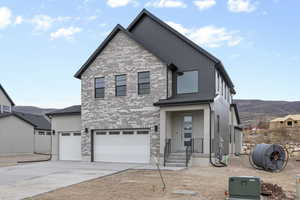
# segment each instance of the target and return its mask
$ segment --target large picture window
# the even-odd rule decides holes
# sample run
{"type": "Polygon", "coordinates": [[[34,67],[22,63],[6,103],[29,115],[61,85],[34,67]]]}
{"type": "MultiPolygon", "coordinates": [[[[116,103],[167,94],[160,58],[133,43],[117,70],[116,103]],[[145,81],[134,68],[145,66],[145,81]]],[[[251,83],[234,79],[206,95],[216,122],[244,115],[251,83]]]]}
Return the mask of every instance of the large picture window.
{"type": "Polygon", "coordinates": [[[138,75],[138,94],[141,95],[146,94],[150,94],[150,72],[139,72],[138,75]]]}
{"type": "Polygon", "coordinates": [[[105,81],[104,77],[100,77],[102,78],[95,78],[95,98],[104,98],[105,94],[105,81]]]}
{"type": "Polygon", "coordinates": [[[195,93],[198,92],[198,71],[189,71],[187,72],[179,72],[177,76],[177,94],[195,93]]]}
{"type": "Polygon", "coordinates": [[[116,96],[126,96],[127,87],[126,84],[126,75],[118,75],[115,77],[115,81],[116,83],[115,88],[116,96]]]}

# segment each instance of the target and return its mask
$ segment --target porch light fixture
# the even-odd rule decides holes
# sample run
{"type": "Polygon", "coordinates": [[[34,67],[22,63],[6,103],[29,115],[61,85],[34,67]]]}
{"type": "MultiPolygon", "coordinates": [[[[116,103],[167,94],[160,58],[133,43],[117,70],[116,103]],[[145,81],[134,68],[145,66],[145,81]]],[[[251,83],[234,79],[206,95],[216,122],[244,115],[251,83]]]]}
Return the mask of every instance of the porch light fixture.
{"type": "Polygon", "coordinates": [[[87,128],[85,128],[85,133],[88,133],[89,131],[89,129],[87,128]]]}
{"type": "Polygon", "coordinates": [[[55,130],[54,131],[53,129],[52,134],[55,135],[55,130]]]}

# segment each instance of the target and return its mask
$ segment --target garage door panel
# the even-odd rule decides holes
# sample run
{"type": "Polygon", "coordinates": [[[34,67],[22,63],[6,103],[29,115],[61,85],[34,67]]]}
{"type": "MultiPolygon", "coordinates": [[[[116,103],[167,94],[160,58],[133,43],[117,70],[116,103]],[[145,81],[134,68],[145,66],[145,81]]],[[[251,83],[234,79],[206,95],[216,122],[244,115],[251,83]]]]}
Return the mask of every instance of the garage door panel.
{"type": "Polygon", "coordinates": [[[60,134],[60,160],[78,161],[81,160],[81,136],[75,135],[71,133],[64,133],[60,134]]]}
{"type": "Polygon", "coordinates": [[[94,151],[95,161],[110,162],[119,162],[140,163],[149,163],[150,159],[150,141],[149,134],[145,135],[138,135],[95,135],[94,144],[94,151]]]}

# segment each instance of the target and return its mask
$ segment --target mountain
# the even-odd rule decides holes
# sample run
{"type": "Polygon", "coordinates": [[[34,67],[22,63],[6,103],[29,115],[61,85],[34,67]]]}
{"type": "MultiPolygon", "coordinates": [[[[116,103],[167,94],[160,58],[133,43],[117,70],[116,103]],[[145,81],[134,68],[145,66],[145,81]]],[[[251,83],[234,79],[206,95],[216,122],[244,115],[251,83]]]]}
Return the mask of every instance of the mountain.
{"type": "Polygon", "coordinates": [[[46,108],[42,108],[31,106],[15,106],[13,109],[13,111],[26,113],[38,115],[44,115],[49,112],[56,110],[57,109],[48,108],[44,109],[46,108]]]}
{"type": "Polygon", "coordinates": [[[299,114],[300,112],[300,101],[288,102],[290,101],[274,101],[254,100],[235,100],[234,102],[237,104],[241,120],[244,126],[245,125],[256,125],[260,122],[265,122],[277,117],[281,117],[290,114],[299,114]]]}
{"type": "MultiPolygon", "coordinates": [[[[284,116],[290,114],[300,114],[300,101],[288,102],[290,101],[275,101],[253,100],[235,100],[234,102],[237,104],[242,124],[246,126],[250,125],[254,126],[261,122],[267,122],[274,118],[284,116]]],[[[32,106],[16,106],[14,109],[15,111],[28,113],[42,115],[48,112],[53,111],[57,109],[48,109],[40,108],[32,106]]]]}

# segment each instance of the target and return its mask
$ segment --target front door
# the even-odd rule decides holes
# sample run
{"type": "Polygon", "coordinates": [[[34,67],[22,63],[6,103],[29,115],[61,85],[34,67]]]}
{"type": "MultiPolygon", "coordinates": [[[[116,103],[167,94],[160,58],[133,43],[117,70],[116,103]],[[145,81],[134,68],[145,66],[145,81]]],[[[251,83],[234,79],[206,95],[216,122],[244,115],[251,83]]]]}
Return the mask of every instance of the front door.
{"type": "Polygon", "coordinates": [[[190,143],[192,136],[192,132],[193,128],[192,125],[193,119],[192,115],[189,115],[179,114],[174,117],[173,131],[172,140],[172,151],[175,152],[184,152],[186,148],[186,146],[190,145],[190,143]]]}

